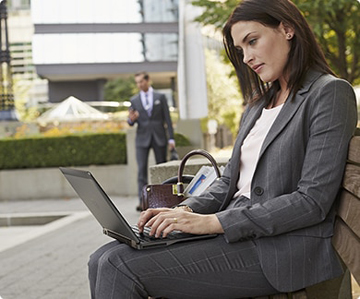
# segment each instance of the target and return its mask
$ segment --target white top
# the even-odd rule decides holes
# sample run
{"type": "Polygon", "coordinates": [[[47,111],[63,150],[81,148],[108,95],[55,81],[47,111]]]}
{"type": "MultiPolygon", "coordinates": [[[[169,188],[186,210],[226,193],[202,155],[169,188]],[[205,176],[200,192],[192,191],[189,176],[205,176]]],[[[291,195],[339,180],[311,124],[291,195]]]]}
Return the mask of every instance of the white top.
{"type": "Polygon", "coordinates": [[[241,147],[240,172],[239,179],[237,185],[238,190],[233,197],[237,197],[242,195],[250,198],[251,184],[254,173],[259,156],[260,151],[263,143],[273,123],[277,117],[283,106],[283,104],[278,106],[271,109],[267,109],[263,108],[262,113],[260,117],[255,124],[245,139],[241,147]]]}

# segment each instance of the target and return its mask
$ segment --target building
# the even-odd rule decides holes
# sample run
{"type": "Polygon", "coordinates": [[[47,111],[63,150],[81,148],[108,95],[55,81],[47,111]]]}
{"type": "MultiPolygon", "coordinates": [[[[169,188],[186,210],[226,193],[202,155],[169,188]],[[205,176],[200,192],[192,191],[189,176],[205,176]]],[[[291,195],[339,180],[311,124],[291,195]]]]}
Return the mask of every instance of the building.
{"type": "Polygon", "coordinates": [[[48,93],[50,102],[58,102],[69,96],[73,96],[86,101],[100,101],[104,99],[103,90],[107,80],[125,76],[129,76],[140,70],[147,70],[150,74],[155,88],[175,91],[178,61],[179,17],[179,5],[178,0],[104,0],[100,1],[90,0],[31,0],[31,7],[32,19],[34,26],[34,33],[32,47],[34,65],[39,76],[48,80],[48,93]]]}
{"type": "Polygon", "coordinates": [[[8,16],[9,44],[11,60],[12,78],[13,76],[15,100],[20,100],[24,102],[29,106],[35,106],[40,102],[47,102],[48,98],[47,93],[47,84],[46,80],[41,80],[36,72],[32,57],[32,40],[34,31],[34,27],[32,22],[30,6],[30,0],[8,0],[7,3],[8,16]]]}

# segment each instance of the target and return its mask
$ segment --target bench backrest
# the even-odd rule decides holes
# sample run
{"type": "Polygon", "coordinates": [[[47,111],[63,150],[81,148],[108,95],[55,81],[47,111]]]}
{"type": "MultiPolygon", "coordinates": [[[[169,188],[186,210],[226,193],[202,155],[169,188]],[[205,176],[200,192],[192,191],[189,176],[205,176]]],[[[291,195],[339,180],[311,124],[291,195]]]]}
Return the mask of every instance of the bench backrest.
{"type": "Polygon", "coordinates": [[[360,136],[354,136],[350,142],[348,158],[342,186],[341,196],[339,206],[337,218],[335,224],[335,232],[332,240],[334,246],[341,258],[348,268],[356,280],[360,285],[360,136]]]}

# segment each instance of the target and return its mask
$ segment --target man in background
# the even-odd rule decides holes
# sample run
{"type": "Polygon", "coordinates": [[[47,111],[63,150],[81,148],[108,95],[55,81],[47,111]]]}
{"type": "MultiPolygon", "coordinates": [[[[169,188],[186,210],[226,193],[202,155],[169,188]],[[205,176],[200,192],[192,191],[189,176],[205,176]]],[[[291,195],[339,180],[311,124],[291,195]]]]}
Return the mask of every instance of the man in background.
{"type": "Polygon", "coordinates": [[[155,91],[150,84],[150,77],[147,72],[142,71],[135,74],[135,82],[140,92],[131,98],[131,106],[129,109],[128,122],[131,127],[137,122],[136,142],[136,157],[138,168],[138,185],[139,205],[135,208],[139,211],[142,211],[141,200],[141,192],[144,186],[148,184],[148,162],[149,152],[152,147],[155,155],[156,164],[166,162],[167,152],[167,145],[171,151],[175,147],[174,134],[167,101],[165,95],[155,91]],[[168,135],[166,134],[167,129],[168,135]]]}

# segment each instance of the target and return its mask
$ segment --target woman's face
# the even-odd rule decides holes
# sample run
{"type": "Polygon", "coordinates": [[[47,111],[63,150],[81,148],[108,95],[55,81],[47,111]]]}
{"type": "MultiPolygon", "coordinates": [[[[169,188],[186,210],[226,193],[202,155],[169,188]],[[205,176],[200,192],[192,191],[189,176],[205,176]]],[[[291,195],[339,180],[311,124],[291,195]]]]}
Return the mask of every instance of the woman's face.
{"type": "Polygon", "coordinates": [[[249,66],[252,70],[258,74],[262,81],[267,82],[272,82],[279,79],[281,85],[286,84],[286,77],[284,73],[284,69],[287,62],[290,49],[290,45],[289,41],[293,36],[293,29],[285,28],[281,23],[278,28],[267,27],[258,22],[252,21],[241,21],[232,25],[231,32],[235,47],[242,50],[244,57],[243,62],[249,66]]]}

